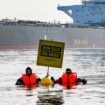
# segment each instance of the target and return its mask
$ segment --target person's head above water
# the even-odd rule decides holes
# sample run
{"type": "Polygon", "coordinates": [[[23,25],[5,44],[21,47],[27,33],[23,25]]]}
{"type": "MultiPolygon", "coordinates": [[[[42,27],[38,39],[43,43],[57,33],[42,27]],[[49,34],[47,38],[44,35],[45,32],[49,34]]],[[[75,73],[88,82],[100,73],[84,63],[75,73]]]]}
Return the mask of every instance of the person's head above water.
{"type": "Polygon", "coordinates": [[[66,73],[71,73],[73,71],[69,68],[67,68],[66,71],[66,73]]]}
{"type": "Polygon", "coordinates": [[[26,69],[26,73],[29,77],[32,73],[32,69],[29,67],[27,67],[26,69]]]}

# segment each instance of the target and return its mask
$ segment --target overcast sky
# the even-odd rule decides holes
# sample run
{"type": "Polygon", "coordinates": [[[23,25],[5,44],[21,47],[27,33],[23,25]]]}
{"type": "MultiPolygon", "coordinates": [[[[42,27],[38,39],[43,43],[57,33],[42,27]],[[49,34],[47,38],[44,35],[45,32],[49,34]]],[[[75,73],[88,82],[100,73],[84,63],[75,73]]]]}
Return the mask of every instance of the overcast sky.
{"type": "Polygon", "coordinates": [[[54,21],[54,20],[63,22],[67,22],[68,21],[69,23],[70,19],[69,16],[68,16],[64,13],[60,11],[57,10],[57,6],[58,4],[63,5],[68,5],[79,4],[81,0],[0,0],[0,19],[8,17],[6,18],[12,19],[16,17],[17,19],[32,20],[47,21],[54,21]]]}

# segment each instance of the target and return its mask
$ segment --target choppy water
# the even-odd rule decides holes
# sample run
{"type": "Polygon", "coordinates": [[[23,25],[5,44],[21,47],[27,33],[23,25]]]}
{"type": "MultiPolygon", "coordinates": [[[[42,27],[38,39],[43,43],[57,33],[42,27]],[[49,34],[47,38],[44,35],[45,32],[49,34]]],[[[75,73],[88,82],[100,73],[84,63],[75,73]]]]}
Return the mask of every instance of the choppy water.
{"type": "Polygon", "coordinates": [[[54,76],[56,80],[65,71],[66,67],[71,67],[72,70],[78,73],[78,77],[87,79],[88,81],[87,85],[80,85],[76,86],[76,88],[68,90],[62,88],[61,86],[57,85],[55,87],[47,89],[48,88],[39,87],[32,90],[27,90],[27,89],[23,87],[19,87],[15,86],[15,83],[17,79],[21,76],[21,74],[25,72],[25,68],[28,66],[32,67],[33,71],[37,73],[39,77],[43,78],[46,74],[47,70],[47,67],[39,66],[36,65],[37,57],[37,50],[29,49],[26,49],[22,50],[0,50],[0,105],[104,105],[105,103],[105,49],[71,49],[65,50],[64,57],[63,65],[62,69],[52,68],[50,68],[50,76],[54,76]]]}

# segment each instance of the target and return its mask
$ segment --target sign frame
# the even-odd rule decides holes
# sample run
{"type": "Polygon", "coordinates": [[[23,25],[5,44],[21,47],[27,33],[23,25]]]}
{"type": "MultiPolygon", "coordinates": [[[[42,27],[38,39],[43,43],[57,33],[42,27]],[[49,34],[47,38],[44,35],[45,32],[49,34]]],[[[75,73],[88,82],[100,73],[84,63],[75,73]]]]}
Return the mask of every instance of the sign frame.
{"type": "Polygon", "coordinates": [[[64,50],[65,44],[64,42],[51,41],[47,40],[39,40],[38,57],[37,55],[37,65],[47,66],[52,67],[62,68],[63,58],[64,54],[64,50]]]}

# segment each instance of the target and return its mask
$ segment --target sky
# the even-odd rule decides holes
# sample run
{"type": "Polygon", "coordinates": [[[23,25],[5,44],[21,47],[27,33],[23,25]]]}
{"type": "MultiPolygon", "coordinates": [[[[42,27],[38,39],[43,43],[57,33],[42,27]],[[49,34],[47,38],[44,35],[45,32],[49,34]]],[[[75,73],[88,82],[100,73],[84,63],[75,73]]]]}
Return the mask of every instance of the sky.
{"type": "Polygon", "coordinates": [[[61,11],[57,10],[57,6],[60,5],[70,5],[79,4],[81,0],[0,0],[0,20],[3,19],[7,18],[11,19],[18,18],[16,19],[27,20],[44,21],[53,21],[51,22],[55,21],[59,21],[63,23],[64,22],[69,22],[71,21],[70,17],[66,15],[66,14],[61,11]]]}

